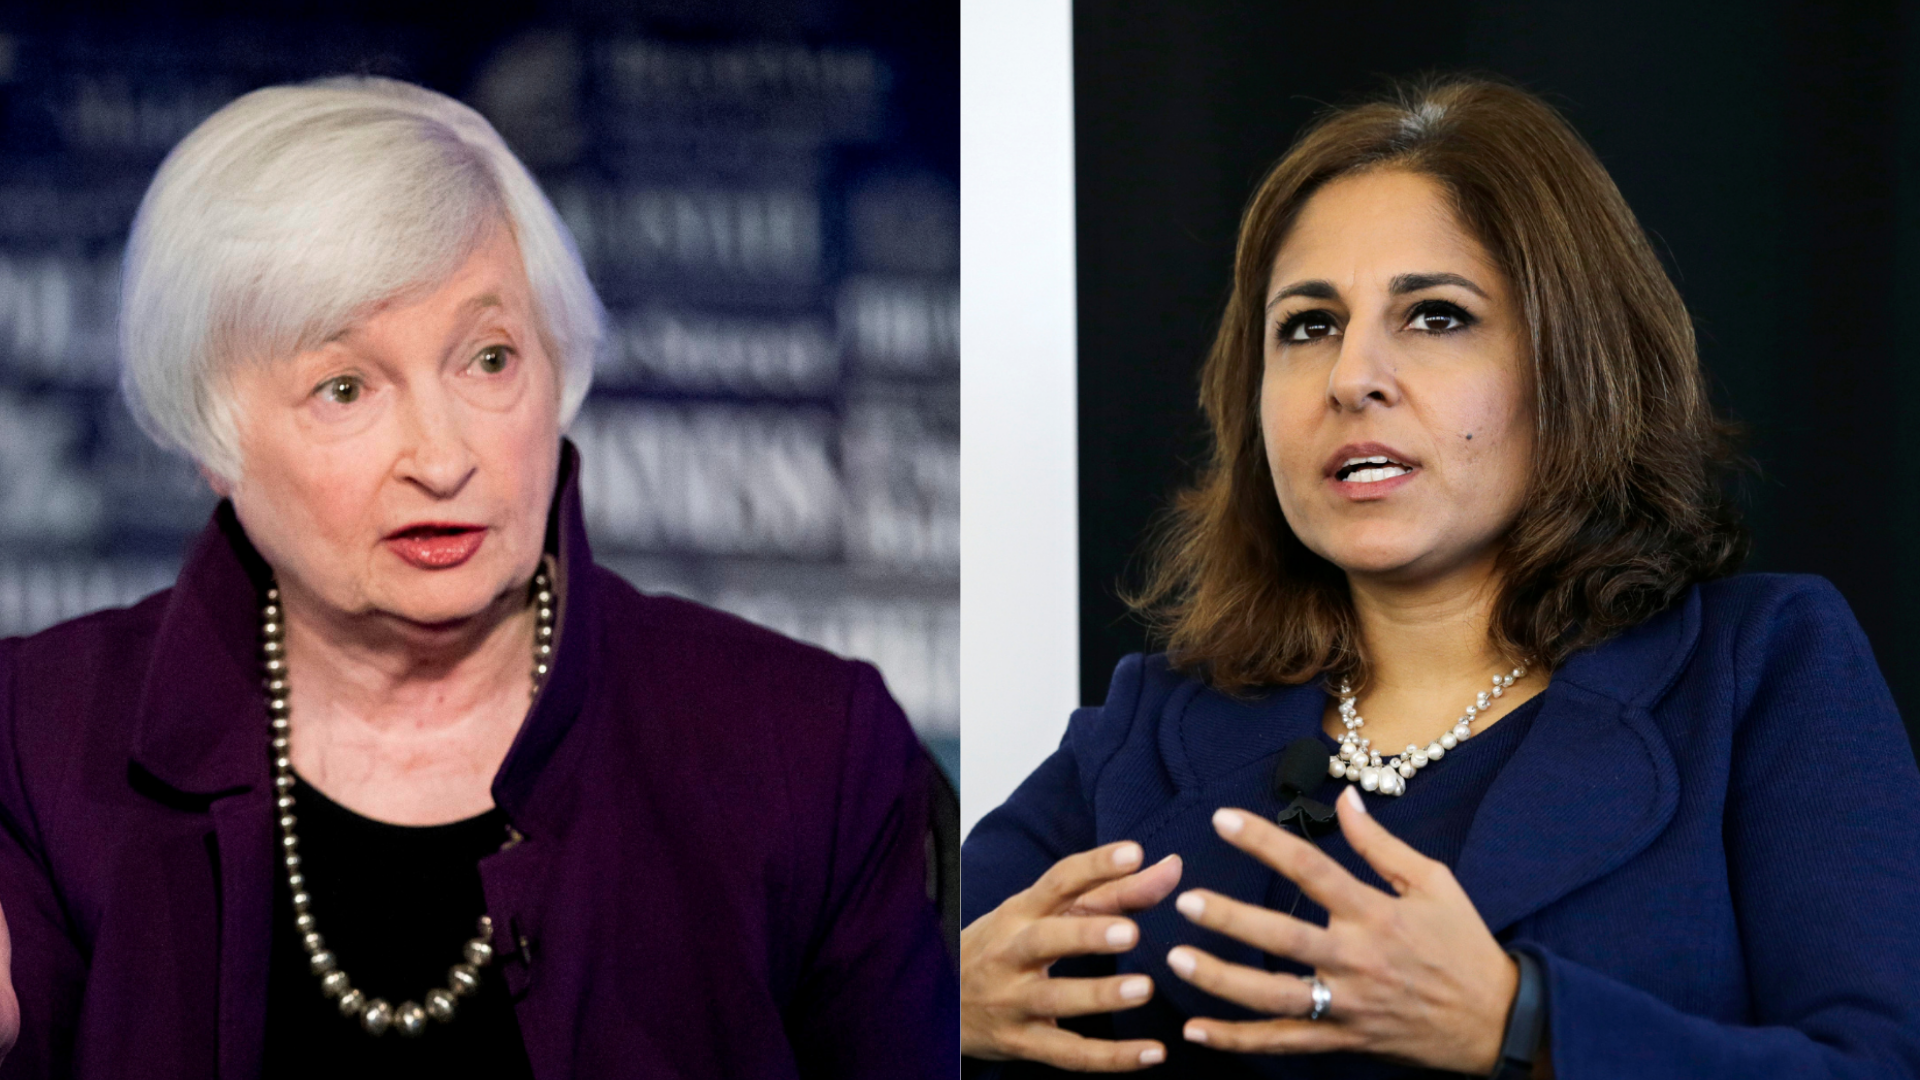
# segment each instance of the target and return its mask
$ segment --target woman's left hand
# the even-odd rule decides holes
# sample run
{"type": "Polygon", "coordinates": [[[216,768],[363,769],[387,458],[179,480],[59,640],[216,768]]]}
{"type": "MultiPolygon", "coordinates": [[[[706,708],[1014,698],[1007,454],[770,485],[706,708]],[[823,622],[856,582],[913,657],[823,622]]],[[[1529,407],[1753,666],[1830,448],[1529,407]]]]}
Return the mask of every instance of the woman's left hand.
{"type": "Polygon", "coordinates": [[[1486,1075],[1496,1066],[1506,1018],[1518,985],[1518,968],[1495,939],[1448,868],[1394,837],[1368,814],[1356,791],[1350,789],[1336,802],[1341,829],[1352,847],[1399,895],[1390,895],[1361,882],[1316,847],[1251,813],[1223,808],[1212,820],[1221,837],[1293,881],[1330,914],[1326,928],[1202,889],[1182,893],[1175,907],[1198,925],[1312,967],[1332,996],[1321,1020],[1304,1019],[1312,1009],[1312,985],[1298,976],[1228,963],[1190,946],[1176,947],[1167,956],[1173,972],[1207,992],[1277,1018],[1243,1022],[1193,1018],[1185,1026],[1186,1039],[1222,1050],[1247,1053],[1361,1052],[1434,1068],[1486,1075]]]}

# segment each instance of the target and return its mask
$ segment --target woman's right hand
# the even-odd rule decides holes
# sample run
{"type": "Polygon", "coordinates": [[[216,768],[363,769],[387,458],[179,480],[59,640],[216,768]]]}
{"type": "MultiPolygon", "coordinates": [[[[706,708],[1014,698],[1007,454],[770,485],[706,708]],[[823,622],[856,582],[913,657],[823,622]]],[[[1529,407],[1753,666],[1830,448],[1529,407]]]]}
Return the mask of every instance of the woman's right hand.
{"type": "Polygon", "coordinates": [[[5,922],[4,911],[0,911],[0,1060],[4,1058],[16,1042],[21,1027],[17,999],[11,980],[11,957],[10,936],[5,922]]]}
{"type": "Polygon", "coordinates": [[[1049,977],[1048,969],[1055,961],[1077,955],[1122,953],[1134,947],[1139,937],[1137,925],[1118,913],[1148,908],[1164,899],[1178,884],[1182,865],[1175,855],[1136,873],[1144,854],[1138,844],[1126,840],[1063,858],[1033,884],[962,930],[960,951],[961,1049],[964,1056],[993,1060],[1023,1059],[1077,1071],[1133,1071],[1165,1061],[1165,1046],[1154,1040],[1111,1041],[1087,1038],[1059,1027],[1056,1019],[1133,1008],[1150,999],[1152,980],[1140,974],[1089,979],[1049,977]]]}

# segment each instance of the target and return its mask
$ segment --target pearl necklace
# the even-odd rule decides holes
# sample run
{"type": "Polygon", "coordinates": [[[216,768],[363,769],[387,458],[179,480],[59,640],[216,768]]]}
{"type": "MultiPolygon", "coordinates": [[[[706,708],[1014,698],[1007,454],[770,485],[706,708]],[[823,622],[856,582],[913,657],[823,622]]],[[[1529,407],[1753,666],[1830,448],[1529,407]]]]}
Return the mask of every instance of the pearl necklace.
{"type": "MultiPolygon", "coordinates": [[[[408,1000],[396,1008],[382,998],[369,998],[350,981],[318,931],[301,865],[293,795],[295,780],[291,759],[288,687],[279,590],[270,586],[266,592],[261,629],[282,862],[287,876],[297,928],[313,974],[318,978],[323,996],[336,1001],[342,1016],[357,1020],[365,1032],[377,1037],[391,1028],[411,1037],[424,1032],[428,1019],[450,1023],[456,1012],[457,999],[478,992],[481,969],[492,963],[493,922],[484,914],[477,920],[477,936],[463,944],[463,961],[450,967],[447,985],[426,991],[424,1005],[408,1000]]],[[[532,693],[537,696],[552,654],[553,614],[548,572],[544,566],[533,576],[532,593],[537,608],[532,693]]],[[[519,835],[509,827],[508,846],[517,841],[519,835]]]]}
{"type": "Polygon", "coordinates": [[[1491,688],[1476,695],[1475,703],[1468,706],[1450,729],[1423,749],[1410,743],[1403,752],[1383,762],[1382,755],[1371,747],[1370,740],[1358,734],[1365,720],[1358,715],[1356,701],[1348,682],[1343,680],[1337,691],[1339,715],[1346,729],[1338,754],[1330,758],[1329,773],[1333,778],[1358,782],[1363,790],[1397,796],[1405,793],[1407,781],[1420,769],[1435,761],[1470,737],[1472,722],[1515,682],[1526,675],[1526,666],[1521,664],[1505,674],[1493,675],[1491,688]]]}

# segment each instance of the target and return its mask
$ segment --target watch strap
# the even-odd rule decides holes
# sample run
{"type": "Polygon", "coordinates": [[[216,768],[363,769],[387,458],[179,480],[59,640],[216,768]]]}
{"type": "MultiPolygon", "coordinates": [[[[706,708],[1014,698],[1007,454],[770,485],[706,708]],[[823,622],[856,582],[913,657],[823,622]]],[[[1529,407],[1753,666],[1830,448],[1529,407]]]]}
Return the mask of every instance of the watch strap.
{"type": "Polygon", "coordinates": [[[1505,1029],[1498,1061],[1489,1080],[1526,1080],[1533,1074],[1533,1064],[1540,1048],[1547,1020],[1547,997],[1544,973],[1538,961],[1526,951],[1507,949],[1518,967],[1518,984],[1505,1029]]]}

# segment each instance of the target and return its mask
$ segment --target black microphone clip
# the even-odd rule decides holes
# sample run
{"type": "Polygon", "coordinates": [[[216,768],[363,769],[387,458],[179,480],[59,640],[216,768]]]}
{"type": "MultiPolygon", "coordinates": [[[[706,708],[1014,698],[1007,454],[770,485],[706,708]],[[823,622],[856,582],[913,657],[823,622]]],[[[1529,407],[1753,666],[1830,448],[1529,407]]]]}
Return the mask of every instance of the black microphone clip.
{"type": "Polygon", "coordinates": [[[1292,802],[1277,815],[1277,822],[1284,827],[1291,825],[1304,837],[1313,838],[1330,833],[1335,829],[1335,808],[1303,796],[1294,797],[1292,802]]]}
{"type": "Polygon", "coordinates": [[[1308,796],[1328,775],[1328,754],[1324,745],[1316,738],[1309,736],[1294,741],[1284,751],[1274,773],[1274,791],[1279,798],[1291,800],[1277,816],[1277,821],[1282,827],[1293,826],[1303,838],[1312,839],[1335,830],[1335,812],[1333,808],[1308,796]]]}

